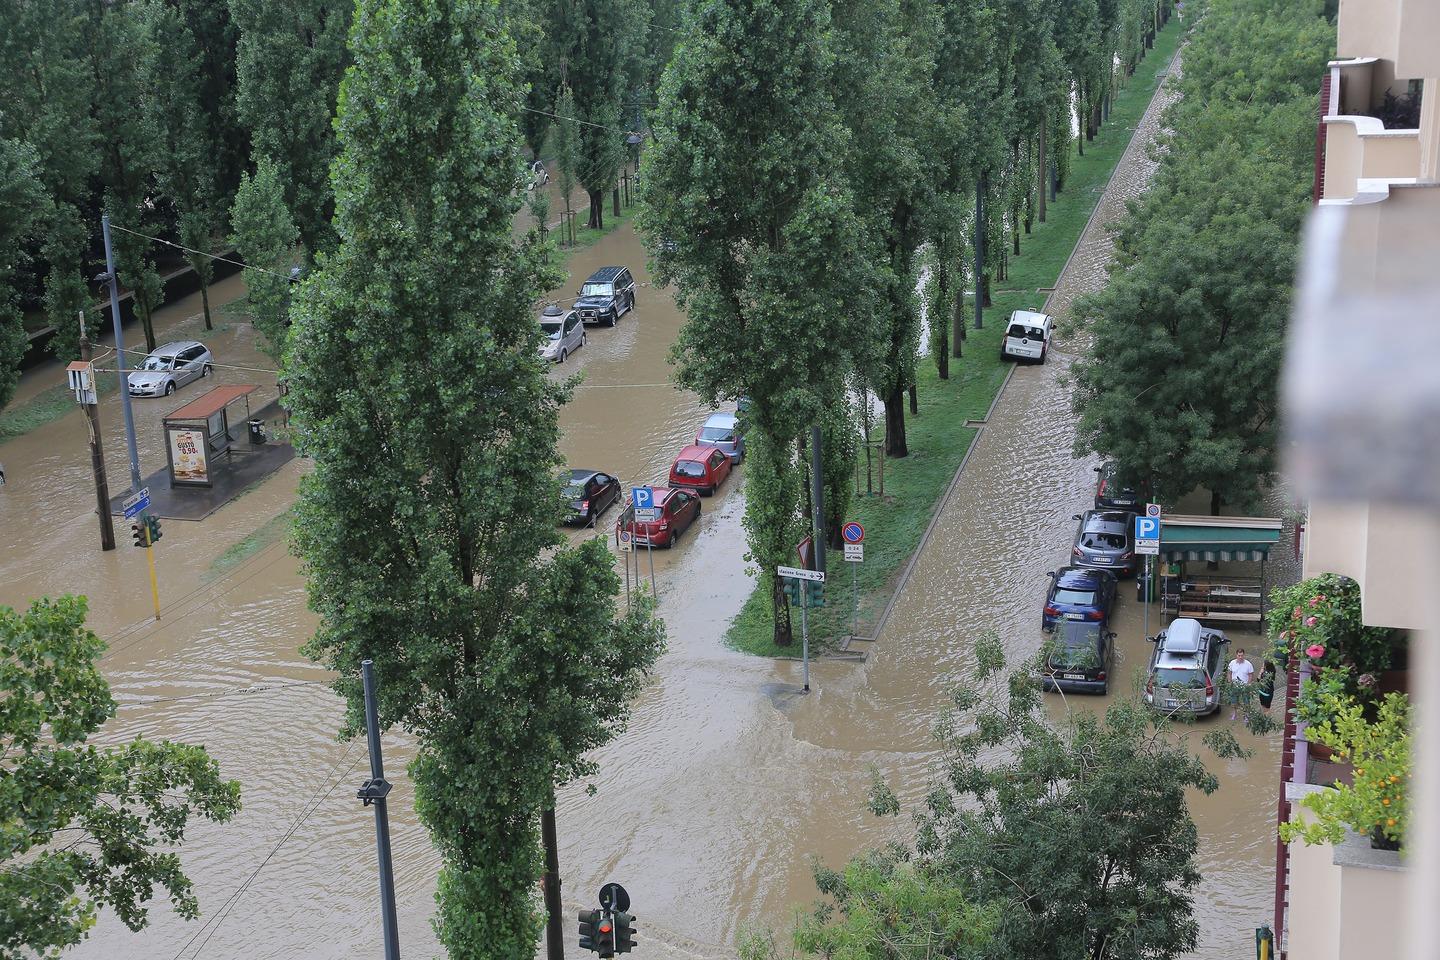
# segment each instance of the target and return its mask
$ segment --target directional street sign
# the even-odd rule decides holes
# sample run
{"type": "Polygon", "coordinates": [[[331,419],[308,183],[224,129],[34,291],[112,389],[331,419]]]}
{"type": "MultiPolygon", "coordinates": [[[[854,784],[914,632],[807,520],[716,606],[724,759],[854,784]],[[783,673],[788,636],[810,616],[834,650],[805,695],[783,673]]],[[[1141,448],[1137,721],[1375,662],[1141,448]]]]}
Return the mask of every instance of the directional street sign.
{"type": "Polygon", "coordinates": [[[787,578],[815,582],[825,582],[827,576],[824,572],[780,565],[776,567],[777,575],[787,578]]]}
{"type": "Polygon", "coordinates": [[[653,488],[649,486],[636,486],[631,488],[632,503],[635,508],[640,509],[654,508],[654,495],[653,488]]]}
{"type": "Polygon", "coordinates": [[[137,493],[126,499],[123,503],[123,512],[126,519],[130,519],[148,509],[150,503],[148,487],[142,489],[137,493]]]}
{"type": "Polygon", "coordinates": [[[852,521],[846,523],[842,528],[842,536],[847,545],[850,544],[858,545],[862,543],[864,539],[864,528],[860,523],[852,521]]]}
{"type": "Polygon", "coordinates": [[[1159,517],[1136,515],[1134,523],[1134,546],[1136,554],[1147,555],[1158,555],[1161,521],[1159,517]]]}
{"type": "Polygon", "coordinates": [[[863,562],[864,556],[864,546],[860,543],[844,543],[844,560],[848,562],[863,562]]]}

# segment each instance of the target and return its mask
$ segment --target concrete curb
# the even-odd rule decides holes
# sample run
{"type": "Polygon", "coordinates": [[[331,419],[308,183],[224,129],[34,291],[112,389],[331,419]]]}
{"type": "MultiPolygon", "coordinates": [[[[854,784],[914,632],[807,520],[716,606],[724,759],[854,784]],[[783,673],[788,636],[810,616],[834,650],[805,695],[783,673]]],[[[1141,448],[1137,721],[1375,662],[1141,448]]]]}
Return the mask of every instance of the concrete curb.
{"type": "MultiPolygon", "coordinates": [[[[910,556],[890,597],[869,637],[847,637],[840,650],[848,650],[851,641],[871,642],[878,641],[888,623],[894,607],[905,588],[944,510],[960,481],[971,456],[983,438],[985,428],[1004,395],[1018,366],[1012,365],[995,396],[945,492],[939,499],[920,541],[910,556]]],[[[1079,237],[1057,278],[1055,287],[1045,299],[1042,310],[1048,312],[1050,301],[1090,231],[1116,176],[1124,164],[1146,119],[1155,106],[1164,90],[1164,81],[1168,76],[1175,54],[1171,59],[1156,75],[1158,83],[1150,101],[1132,133],[1130,142],[1114,167],[1083,228],[1079,237]]]]}

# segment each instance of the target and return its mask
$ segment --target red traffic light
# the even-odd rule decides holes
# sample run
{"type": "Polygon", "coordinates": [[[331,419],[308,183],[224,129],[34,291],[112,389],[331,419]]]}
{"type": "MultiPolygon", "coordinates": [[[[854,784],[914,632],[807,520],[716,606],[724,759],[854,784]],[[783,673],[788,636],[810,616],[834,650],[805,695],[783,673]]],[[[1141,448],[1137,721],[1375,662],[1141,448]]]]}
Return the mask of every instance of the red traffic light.
{"type": "Polygon", "coordinates": [[[608,922],[605,922],[600,925],[599,932],[609,934],[613,929],[613,925],[608,922]]]}

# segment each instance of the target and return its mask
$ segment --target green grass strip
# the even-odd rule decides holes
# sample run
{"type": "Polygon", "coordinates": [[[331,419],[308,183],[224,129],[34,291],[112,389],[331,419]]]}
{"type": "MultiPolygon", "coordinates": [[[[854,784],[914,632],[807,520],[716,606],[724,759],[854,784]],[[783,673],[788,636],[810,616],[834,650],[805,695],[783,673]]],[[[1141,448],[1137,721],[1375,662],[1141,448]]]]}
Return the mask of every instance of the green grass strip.
{"type": "Polygon", "coordinates": [[[227,574],[264,548],[288,536],[294,517],[294,510],[290,508],[275,516],[234,544],[213,560],[203,577],[201,582],[208,582],[227,574]]]}
{"type": "MultiPolygon", "coordinates": [[[[55,421],[79,409],[73,393],[66,383],[61,383],[44,390],[25,401],[11,405],[0,413],[0,442],[11,440],[55,421]]],[[[101,374],[97,377],[98,393],[103,396],[115,390],[119,381],[116,374],[101,374]]]]}
{"type": "MultiPolygon", "coordinates": [[[[1031,235],[1022,235],[1022,256],[1011,259],[1009,277],[994,286],[1014,293],[994,293],[983,331],[970,330],[963,345],[964,359],[951,361],[951,380],[940,381],[932,357],[922,358],[918,377],[919,415],[907,417],[908,458],[885,461],[884,495],[866,496],[861,465],[861,491],[852,502],[850,517],[866,527],[864,563],[846,564],[835,551],[827,555],[826,607],[809,611],[812,654],[835,645],[852,630],[852,608],[858,592],[858,636],[871,636],[908,560],[918,547],[935,509],[979,430],[964,423],[984,418],[1005,379],[1009,364],[999,361],[999,342],[1010,310],[1039,309],[1047,295],[1036,288],[1053,288],[1157,89],[1159,72],[1167,69],[1182,36],[1179,23],[1170,22],[1127,84],[1113,99],[1110,117],[1082,156],[1073,156],[1065,190],[1047,208],[1047,223],[1034,224],[1031,235]]],[[[735,649],[762,656],[799,657],[799,609],[793,610],[795,640],[789,647],[775,646],[769,590],[755,589],[731,624],[725,641],[735,649]]],[[[973,297],[967,307],[967,318],[973,317],[973,297]]]]}

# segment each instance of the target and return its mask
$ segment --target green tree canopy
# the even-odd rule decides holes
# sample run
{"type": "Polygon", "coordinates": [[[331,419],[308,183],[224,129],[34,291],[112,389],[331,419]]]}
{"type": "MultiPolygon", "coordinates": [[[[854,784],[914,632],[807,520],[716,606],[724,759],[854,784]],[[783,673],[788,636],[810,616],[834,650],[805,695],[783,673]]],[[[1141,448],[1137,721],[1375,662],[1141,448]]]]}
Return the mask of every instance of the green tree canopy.
{"type": "Polygon", "coordinates": [[[0,827],[0,956],[53,956],[86,938],[101,908],[111,908],[132,931],[144,928],[157,888],[166,894],[179,915],[191,920],[200,908],[176,852],[194,818],[226,822],[239,810],[239,783],[221,779],[217,763],[199,746],[137,738],[121,747],[102,749],[88,742],[117,709],[97,663],[105,644],[84,626],[86,603],[83,597],[35,600],[24,614],[0,606],[0,809],[6,812],[0,827]]]}
{"type": "Polygon", "coordinates": [[[535,298],[557,279],[546,266],[548,249],[532,237],[516,249],[511,237],[521,163],[515,56],[494,4],[484,0],[361,0],[349,44],[354,62],[342,86],[337,128],[342,149],[334,170],[339,244],[297,295],[287,372],[299,448],[315,460],[297,505],[296,538],[320,626],[306,651],[340,673],[337,689],[347,698],[349,735],[363,724],[359,663],[374,659],[382,725],[400,724],[419,741],[411,769],[419,815],[441,856],[435,927],[451,957],[532,960],[539,927],[533,897],[540,866],[538,817],[557,784],[591,770],[583,755],[612,737],[628,717],[628,701],[663,646],[663,632],[644,604],[617,612],[618,576],[602,539],[567,549],[558,533],[558,408],[567,392],[548,379],[536,354],[535,298]]]}
{"type": "Polygon", "coordinates": [[[37,174],[40,163],[38,153],[29,143],[0,137],[0,408],[4,407],[13,394],[18,380],[18,367],[28,345],[16,288],[27,253],[28,243],[46,209],[47,196],[37,174]]]}
{"type": "Polygon", "coordinates": [[[279,361],[285,342],[291,291],[289,273],[297,252],[299,233],[285,205],[283,185],[277,167],[269,159],[261,158],[253,175],[244,176],[235,197],[231,215],[233,233],[231,241],[246,264],[259,269],[247,270],[244,276],[250,315],[263,338],[265,352],[279,361]]]}

